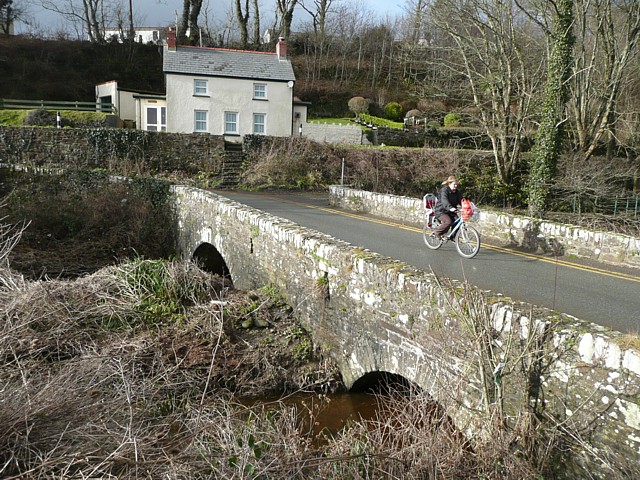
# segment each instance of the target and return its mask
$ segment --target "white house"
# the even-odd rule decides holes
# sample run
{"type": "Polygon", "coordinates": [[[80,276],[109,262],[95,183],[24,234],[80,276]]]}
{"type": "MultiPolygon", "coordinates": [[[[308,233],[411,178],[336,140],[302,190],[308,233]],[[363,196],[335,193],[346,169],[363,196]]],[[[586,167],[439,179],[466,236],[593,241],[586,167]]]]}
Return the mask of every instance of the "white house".
{"type": "Polygon", "coordinates": [[[167,115],[167,131],[172,132],[190,133],[199,132],[225,136],[228,141],[240,141],[244,134],[261,134],[273,136],[291,136],[297,133],[301,119],[306,119],[306,105],[296,101],[295,116],[293,90],[295,77],[291,63],[287,58],[286,43],[282,38],[278,41],[275,53],[183,46],[176,45],[175,29],[171,28],[167,31],[167,43],[164,48],[163,59],[163,70],[165,74],[167,115]]]}
{"type": "MultiPolygon", "coordinates": [[[[164,27],[134,27],[134,41],[138,43],[147,44],[151,43],[156,44],[160,44],[164,41],[166,28],[164,27]]],[[[119,43],[123,43],[123,36],[127,34],[127,31],[123,32],[121,28],[115,27],[107,27],[104,31],[105,40],[115,39],[119,43]]]]}
{"type": "Polygon", "coordinates": [[[117,81],[110,81],[96,85],[96,101],[99,105],[97,110],[101,110],[100,105],[113,105],[119,118],[124,122],[125,126],[128,124],[133,127],[144,130],[161,131],[166,131],[166,123],[167,114],[166,99],[164,95],[121,88],[118,85],[117,81]]]}

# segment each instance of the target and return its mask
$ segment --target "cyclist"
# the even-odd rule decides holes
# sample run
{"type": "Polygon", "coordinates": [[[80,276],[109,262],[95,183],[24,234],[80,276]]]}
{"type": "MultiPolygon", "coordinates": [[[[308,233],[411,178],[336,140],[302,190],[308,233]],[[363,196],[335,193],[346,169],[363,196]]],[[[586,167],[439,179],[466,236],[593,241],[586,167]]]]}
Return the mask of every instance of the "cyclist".
{"type": "Polygon", "coordinates": [[[463,197],[461,192],[458,189],[458,181],[455,176],[449,176],[446,180],[442,182],[442,188],[438,191],[437,200],[435,211],[435,217],[440,220],[440,225],[435,229],[434,236],[438,239],[448,231],[452,223],[456,217],[457,206],[459,206],[463,197]]]}

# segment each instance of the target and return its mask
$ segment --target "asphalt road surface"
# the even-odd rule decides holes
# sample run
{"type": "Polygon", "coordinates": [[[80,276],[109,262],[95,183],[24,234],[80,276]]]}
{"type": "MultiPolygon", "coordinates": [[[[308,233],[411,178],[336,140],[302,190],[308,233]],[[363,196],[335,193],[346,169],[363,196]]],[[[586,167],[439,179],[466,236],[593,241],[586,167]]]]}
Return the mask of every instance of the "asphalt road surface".
{"type": "Polygon", "coordinates": [[[329,206],[327,194],[255,193],[228,191],[214,192],[232,200],[292,221],[302,226],[315,229],[339,239],[441,276],[467,281],[481,288],[501,293],[514,299],[549,308],[626,333],[640,334],[640,270],[617,268],[598,263],[559,259],[530,254],[482,242],[480,252],[473,259],[464,259],[458,255],[454,244],[448,243],[435,252],[424,246],[420,227],[403,225],[387,220],[337,209],[329,206]]]}

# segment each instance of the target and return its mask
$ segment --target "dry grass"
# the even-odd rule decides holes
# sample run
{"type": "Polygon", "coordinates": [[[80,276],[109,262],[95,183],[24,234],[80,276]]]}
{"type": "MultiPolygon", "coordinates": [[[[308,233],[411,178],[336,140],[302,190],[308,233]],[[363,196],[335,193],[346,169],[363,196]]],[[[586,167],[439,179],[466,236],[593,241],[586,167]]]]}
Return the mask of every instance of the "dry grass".
{"type": "Polygon", "coordinates": [[[314,419],[314,406],[303,412],[287,406],[247,408],[233,400],[238,396],[265,394],[288,389],[308,389],[335,381],[330,363],[292,358],[297,343],[306,339],[272,289],[244,293],[230,289],[223,279],[211,276],[190,264],[139,260],[112,266],[76,280],[13,282],[11,292],[2,290],[0,309],[3,321],[0,333],[0,475],[4,478],[250,478],[254,479],[375,478],[464,478],[482,475],[492,478],[534,478],[530,465],[510,453],[508,438],[489,445],[480,452],[472,450],[426,396],[381,398],[380,417],[371,422],[356,422],[335,437],[319,441],[310,430],[300,429],[299,415],[314,419]],[[248,318],[268,322],[266,328],[241,328],[248,318]],[[149,305],[159,306],[151,316],[149,305]]]}
{"type": "MultiPolygon", "coordinates": [[[[239,394],[272,393],[272,389],[309,388],[321,381],[320,366],[306,368],[314,362],[278,359],[287,351],[276,343],[293,349],[297,340],[286,333],[297,326],[294,318],[281,312],[282,308],[264,292],[244,293],[231,290],[225,280],[207,273],[188,263],[139,260],[110,267],[76,280],[26,281],[6,267],[0,273],[7,288],[0,290],[0,314],[3,320],[0,332],[0,477],[5,478],[154,478],[188,476],[212,478],[231,467],[232,448],[240,437],[246,409],[231,402],[227,387],[232,386],[239,394]],[[264,329],[238,327],[248,315],[268,317],[271,335],[264,329]],[[226,449],[221,460],[204,456],[206,449],[216,450],[222,441],[226,449]]],[[[287,425],[286,414],[275,424],[265,416],[265,423],[275,432],[287,425]]]]}

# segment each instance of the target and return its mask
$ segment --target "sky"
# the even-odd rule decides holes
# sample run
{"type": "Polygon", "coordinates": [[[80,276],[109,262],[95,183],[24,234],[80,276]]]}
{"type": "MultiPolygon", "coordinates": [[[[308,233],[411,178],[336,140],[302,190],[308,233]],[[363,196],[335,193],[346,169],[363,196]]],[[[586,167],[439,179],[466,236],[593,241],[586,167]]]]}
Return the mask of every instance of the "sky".
{"type": "MultiPolygon", "coordinates": [[[[184,0],[130,0],[132,4],[136,26],[165,26],[171,23],[175,23],[176,13],[180,14],[184,0]]],[[[69,24],[60,15],[42,8],[41,3],[48,0],[14,0],[14,5],[26,7],[30,17],[35,21],[35,28],[18,22],[15,27],[17,33],[24,33],[37,32],[49,35],[62,30],[69,30],[69,24]]],[[[403,12],[403,6],[407,0],[334,0],[346,4],[356,4],[363,5],[375,15],[380,18],[400,16],[403,12]]],[[[221,22],[230,10],[234,0],[204,0],[203,11],[207,4],[211,17],[221,22]]],[[[260,0],[261,9],[261,19],[275,9],[275,0],[260,0]]],[[[294,15],[294,22],[308,19],[309,15],[299,8],[294,15]]],[[[60,6],[65,5],[74,0],[49,0],[60,6]]],[[[115,0],[121,2],[124,11],[129,12],[129,0],[115,0]]],[[[266,25],[266,18],[262,23],[266,25]]],[[[80,4],[79,0],[74,1],[80,4]]]]}

